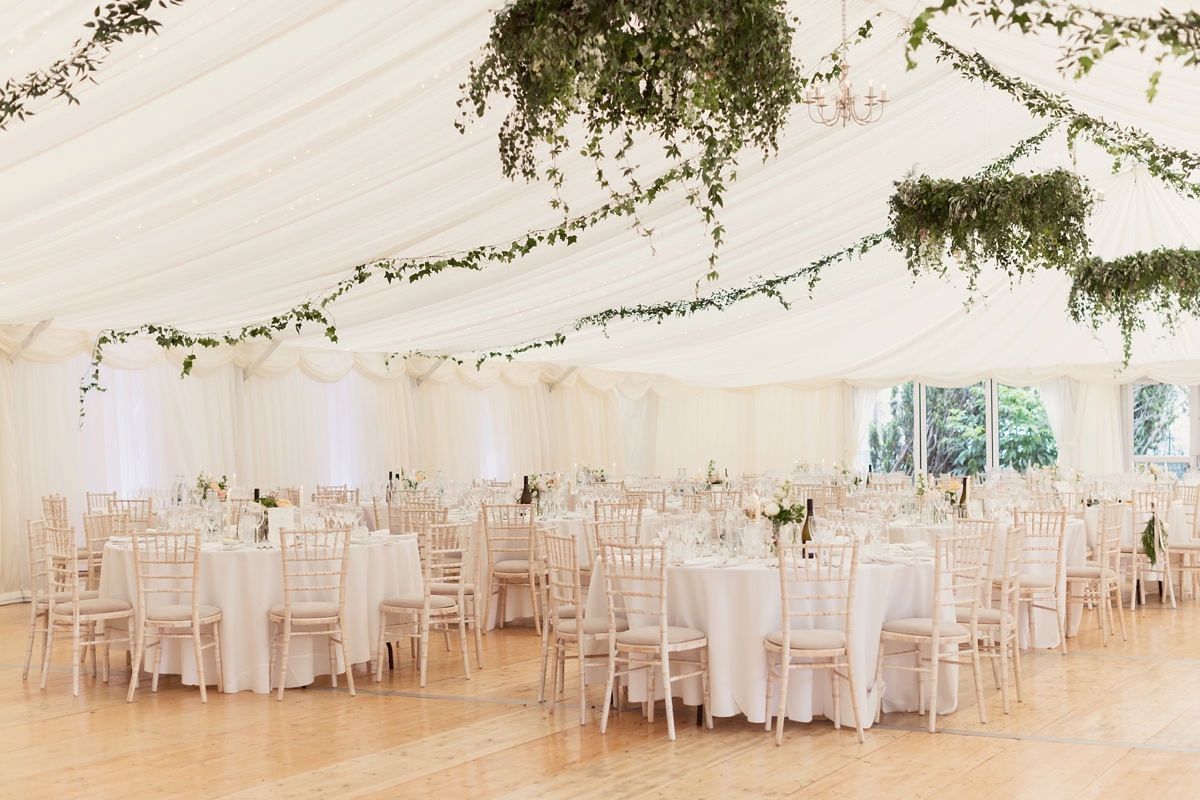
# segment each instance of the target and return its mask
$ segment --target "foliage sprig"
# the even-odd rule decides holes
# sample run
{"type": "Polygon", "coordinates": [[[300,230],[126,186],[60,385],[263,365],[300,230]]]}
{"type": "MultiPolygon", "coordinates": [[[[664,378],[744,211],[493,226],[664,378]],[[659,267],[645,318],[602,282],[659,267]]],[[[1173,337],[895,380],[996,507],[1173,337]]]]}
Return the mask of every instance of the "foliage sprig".
{"type": "Polygon", "coordinates": [[[68,56],[53,63],[49,68],[28,73],[23,79],[8,78],[0,92],[0,129],[5,129],[12,120],[22,120],[35,114],[25,106],[28,101],[52,94],[57,97],[65,97],[69,104],[78,104],[78,99],[71,90],[81,81],[91,80],[114,45],[133,35],[157,33],[162,23],[149,17],[145,13],[156,3],[161,7],[180,4],[185,0],[127,0],[123,2],[111,2],[95,8],[93,19],[83,26],[93,29],[91,37],[77,39],[68,56]]]}
{"type": "MultiPolygon", "coordinates": [[[[927,7],[911,22],[906,51],[909,70],[916,66],[912,54],[930,34],[929,22],[937,14],[945,15],[956,8],[974,24],[991,23],[1001,30],[1016,29],[1025,34],[1038,30],[1051,30],[1065,42],[1059,65],[1060,71],[1081,78],[1109,53],[1120,48],[1131,47],[1142,53],[1153,47],[1158,51],[1153,60],[1160,66],[1169,56],[1187,66],[1196,66],[1200,61],[1200,13],[1190,9],[1181,15],[1173,14],[1164,8],[1156,16],[1136,17],[1105,12],[1088,6],[1044,0],[943,0],[942,4],[927,7]]],[[[1152,73],[1147,91],[1148,100],[1154,101],[1161,76],[1161,69],[1152,73]]]]}

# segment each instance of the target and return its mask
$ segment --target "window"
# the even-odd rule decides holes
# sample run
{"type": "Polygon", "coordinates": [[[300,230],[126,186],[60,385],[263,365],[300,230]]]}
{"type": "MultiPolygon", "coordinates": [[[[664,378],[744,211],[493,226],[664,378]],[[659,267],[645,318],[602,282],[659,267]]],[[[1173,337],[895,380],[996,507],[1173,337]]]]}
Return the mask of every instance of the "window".
{"type": "Polygon", "coordinates": [[[998,388],[998,415],[999,466],[1021,470],[1031,467],[1054,465],[1058,458],[1058,448],[1040,392],[1034,387],[1013,387],[1000,384],[998,388]]]}
{"type": "Polygon", "coordinates": [[[1156,463],[1178,474],[1183,474],[1191,461],[1191,426],[1190,399],[1188,387],[1168,384],[1147,384],[1133,386],[1133,451],[1135,463],[1156,463]]]}
{"type": "Polygon", "coordinates": [[[870,462],[873,470],[880,473],[897,472],[912,474],[914,461],[914,383],[910,382],[879,391],[869,426],[868,437],[870,452],[870,462]]]}
{"type": "Polygon", "coordinates": [[[971,386],[950,388],[925,387],[926,453],[926,468],[931,475],[954,474],[976,474],[985,470],[987,465],[987,423],[985,381],[971,386]]]}

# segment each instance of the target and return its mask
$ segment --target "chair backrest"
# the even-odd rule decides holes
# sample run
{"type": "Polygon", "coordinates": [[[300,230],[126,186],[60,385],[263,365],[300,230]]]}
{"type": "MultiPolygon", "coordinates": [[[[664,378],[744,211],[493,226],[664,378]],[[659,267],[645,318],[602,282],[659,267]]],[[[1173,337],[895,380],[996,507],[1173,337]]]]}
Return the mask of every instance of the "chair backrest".
{"type": "Polygon", "coordinates": [[[665,511],[667,494],[666,490],[654,491],[636,490],[634,491],[627,491],[624,496],[625,502],[635,502],[640,501],[644,508],[652,510],[661,513],[665,511]]]}
{"type": "Polygon", "coordinates": [[[1111,569],[1119,576],[1121,563],[1120,542],[1124,519],[1124,503],[1103,503],[1101,509],[1099,534],[1096,538],[1095,560],[1101,567],[1111,569]]]}
{"type": "MultiPolygon", "coordinates": [[[[950,608],[967,610],[970,616],[970,626],[974,637],[983,589],[983,569],[988,557],[988,534],[982,529],[977,528],[961,534],[938,537],[935,541],[933,604],[933,630],[938,630],[944,609],[950,608]]],[[[955,615],[947,615],[951,620],[955,615]]]]}
{"type": "Polygon", "coordinates": [[[999,562],[992,567],[991,574],[993,581],[998,580],[999,588],[992,591],[985,591],[984,595],[990,606],[1012,615],[1016,620],[1016,611],[1019,607],[1020,581],[1023,560],[1025,529],[1020,525],[1013,525],[1008,528],[1003,551],[995,555],[999,562]],[[993,591],[998,592],[999,597],[993,597],[993,591]]]}
{"type": "Polygon", "coordinates": [[[983,575],[985,579],[992,574],[997,561],[1003,555],[996,552],[996,535],[999,525],[998,521],[982,519],[969,519],[953,518],[952,522],[951,535],[956,536],[975,534],[982,534],[984,538],[984,556],[983,575]]]}
{"type": "Polygon", "coordinates": [[[285,614],[290,614],[292,605],[309,599],[328,602],[328,593],[336,591],[340,614],[344,609],[346,598],[346,580],[350,550],[350,529],[285,529],[280,532],[284,590],[285,614]]]}
{"type": "Polygon", "coordinates": [[[708,507],[708,500],[707,493],[699,493],[695,494],[684,494],[681,499],[682,503],[682,508],[685,513],[692,514],[699,513],[699,511],[708,507]]]}
{"type": "Polygon", "coordinates": [[[116,492],[106,493],[102,493],[86,492],[87,509],[89,513],[104,512],[108,512],[110,500],[117,500],[116,492]]]}
{"type": "Polygon", "coordinates": [[[635,544],[638,540],[638,529],[620,520],[597,522],[585,519],[584,524],[585,542],[589,557],[589,565],[595,565],[599,556],[599,542],[609,540],[635,544]]]}
{"type": "Polygon", "coordinates": [[[573,618],[577,620],[582,618],[584,610],[581,575],[577,549],[574,537],[567,535],[560,535],[552,531],[544,531],[541,535],[541,544],[547,567],[549,602],[552,629],[557,627],[560,607],[574,606],[573,618]]]}
{"type": "Polygon", "coordinates": [[[291,506],[299,508],[301,501],[301,496],[300,489],[296,487],[283,487],[278,490],[277,497],[282,500],[287,500],[291,506]]]}
{"type": "Polygon", "coordinates": [[[1058,502],[1058,507],[1066,511],[1068,515],[1082,518],[1085,512],[1086,507],[1087,493],[1083,491],[1068,490],[1057,492],[1058,502]]]}
{"type": "Polygon", "coordinates": [[[144,620],[153,596],[159,596],[165,605],[174,604],[186,594],[187,600],[181,604],[191,606],[193,621],[199,617],[199,579],[201,544],[201,533],[197,531],[171,532],[145,532],[133,530],[132,535],[139,618],[144,620]]]}
{"type": "Polygon", "coordinates": [[[129,536],[132,529],[128,517],[122,513],[104,513],[91,513],[83,515],[83,523],[88,552],[90,556],[97,556],[102,554],[104,546],[113,536],[129,536]]]}
{"type": "Polygon", "coordinates": [[[726,489],[721,490],[710,490],[708,493],[708,505],[710,510],[723,509],[727,508],[738,509],[742,508],[743,494],[742,490],[726,489]]]}
{"type": "Polygon", "coordinates": [[[387,498],[388,504],[393,506],[406,505],[415,502],[436,502],[436,498],[428,496],[424,490],[420,489],[392,489],[387,492],[387,498]]]}
{"type": "Polygon", "coordinates": [[[110,514],[124,514],[127,518],[130,530],[146,531],[149,526],[152,508],[152,500],[148,499],[111,499],[107,508],[110,514]]]}
{"type": "Polygon", "coordinates": [[[643,503],[639,500],[625,502],[609,503],[594,503],[594,517],[596,522],[620,521],[640,527],[642,515],[643,503]]]}
{"type": "Polygon", "coordinates": [[[1063,550],[1066,512],[1062,510],[1014,510],[1014,525],[1020,525],[1024,527],[1023,567],[1034,565],[1054,565],[1056,576],[1064,568],[1063,558],[1063,550]]]}
{"type": "MultiPolygon", "coordinates": [[[[1200,539],[1200,513],[1197,513],[1200,508],[1200,485],[1181,485],[1176,488],[1176,495],[1183,505],[1185,519],[1186,533],[1189,539],[1200,539]]],[[[1184,537],[1177,533],[1175,538],[1179,540],[1184,537]]]]}
{"type": "Polygon", "coordinates": [[[600,543],[600,555],[604,571],[606,605],[611,629],[615,629],[616,618],[621,615],[628,616],[630,628],[646,627],[648,617],[654,619],[653,625],[660,629],[660,643],[666,644],[668,620],[666,560],[664,546],[660,544],[635,544],[602,539],[600,543]]]}
{"type": "Polygon", "coordinates": [[[46,555],[46,537],[45,528],[47,523],[43,520],[28,520],[27,525],[28,550],[30,573],[31,602],[36,605],[41,597],[45,596],[47,592],[46,555]]]}
{"type": "Polygon", "coordinates": [[[829,512],[836,510],[837,506],[827,506],[826,486],[818,484],[802,484],[792,486],[792,494],[803,507],[810,498],[813,502],[813,514],[817,517],[826,517],[829,512]]]}
{"type": "Polygon", "coordinates": [[[388,506],[388,528],[394,534],[418,532],[428,525],[435,524],[445,524],[448,520],[448,509],[440,507],[434,502],[422,503],[414,502],[406,505],[388,506]]]}
{"type": "Polygon", "coordinates": [[[1133,531],[1136,539],[1157,510],[1162,519],[1166,519],[1171,504],[1174,498],[1174,487],[1163,487],[1142,491],[1134,491],[1132,495],[1133,531]]]}
{"type": "Polygon", "coordinates": [[[859,542],[839,543],[779,543],[778,557],[785,652],[790,651],[790,631],[794,628],[816,628],[815,618],[843,617],[846,635],[846,648],[848,653],[852,650],[853,608],[859,558],[859,542]],[[812,619],[810,623],[794,625],[796,619],[812,619]]]}
{"type": "Polygon", "coordinates": [[[535,516],[532,504],[490,504],[484,503],[481,507],[481,515],[488,553],[492,563],[505,560],[532,559],[536,558],[536,544],[534,540],[534,529],[535,516]]]}
{"type": "Polygon", "coordinates": [[[432,583],[458,585],[459,595],[465,591],[466,570],[469,566],[467,560],[470,544],[472,527],[470,523],[437,523],[424,526],[418,534],[418,546],[423,571],[425,595],[431,595],[432,583]]]}
{"type": "Polygon", "coordinates": [[[72,616],[77,615],[79,599],[78,554],[74,527],[54,525],[47,522],[43,528],[44,534],[46,590],[49,600],[52,614],[65,612],[55,610],[56,606],[68,605],[72,606],[72,616]],[[64,593],[70,597],[69,601],[56,601],[56,597],[64,593]]]}
{"type": "Polygon", "coordinates": [[[345,503],[346,493],[344,489],[338,489],[331,491],[323,491],[319,490],[313,494],[311,499],[313,504],[318,507],[326,507],[332,505],[345,503]]]}
{"type": "Polygon", "coordinates": [[[67,502],[65,498],[57,494],[49,496],[42,497],[43,510],[43,514],[46,524],[64,528],[67,524],[67,502]]]}

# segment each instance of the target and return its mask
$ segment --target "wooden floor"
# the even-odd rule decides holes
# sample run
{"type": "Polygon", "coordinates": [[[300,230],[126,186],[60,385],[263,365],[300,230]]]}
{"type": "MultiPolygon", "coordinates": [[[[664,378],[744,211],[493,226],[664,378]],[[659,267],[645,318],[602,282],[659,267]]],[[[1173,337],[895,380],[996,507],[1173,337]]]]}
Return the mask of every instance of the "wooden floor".
{"type": "Polygon", "coordinates": [[[1026,659],[1026,701],[1005,717],[995,691],[987,693],[989,724],[980,725],[968,682],[960,686],[961,709],[939,720],[942,733],[930,736],[916,715],[891,714],[858,745],[852,730],[835,731],[830,724],[788,724],[782,748],[760,727],[739,718],[717,719],[713,731],[696,728],[694,709],[678,710],[679,738],[671,744],[661,715],[649,726],[637,712],[614,716],[607,735],[600,736],[594,715],[582,729],[571,709],[552,716],[536,703],[539,642],[530,628],[494,631],[485,637],[487,669],[463,681],[454,655],[434,647],[429,683],[421,692],[408,659],[379,685],[360,674],[358,697],[331,690],[325,677],[306,690],[288,690],[282,703],[260,694],[210,695],[203,706],[196,690],[168,677],[156,696],[143,688],[134,704],[125,704],[128,675],[119,671],[108,686],[87,676],[79,698],[71,698],[70,656],[56,657],[47,691],[20,679],[27,627],[28,605],[0,606],[0,797],[9,798],[331,798],[638,797],[969,798],[1200,798],[1200,603],[1163,609],[1154,602],[1130,617],[1129,641],[1102,648],[1094,617],[1087,613],[1069,655],[1040,651],[1026,659]]]}

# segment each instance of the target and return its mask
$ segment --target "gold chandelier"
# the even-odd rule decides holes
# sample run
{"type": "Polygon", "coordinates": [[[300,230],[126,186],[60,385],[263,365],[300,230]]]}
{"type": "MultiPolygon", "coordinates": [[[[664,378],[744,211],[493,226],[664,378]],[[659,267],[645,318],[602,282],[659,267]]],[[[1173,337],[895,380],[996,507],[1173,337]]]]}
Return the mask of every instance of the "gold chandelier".
{"type": "Polygon", "coordinates": [[[888,101],[886,97],[886,84],[882,85],[880,93],[876,96],[872,80],[868,80],[868,90],[865,99],[854,93],[849,75],[851,66],[848,62],[847,7],[846,0],[842,0],[841,7],[842,38],[837,95],[827,99],[823,87],[818,86],[815,93],[811,85],[806,88],[805,104],[813,121],[831,127],[840,123],[843,127],[852,121],[862,126],[879,120],[882,116],[884,106],[888,101]],[[865,100],[865,105],[860,108],[859,100],[865,100]]]}

